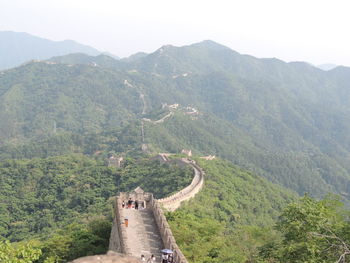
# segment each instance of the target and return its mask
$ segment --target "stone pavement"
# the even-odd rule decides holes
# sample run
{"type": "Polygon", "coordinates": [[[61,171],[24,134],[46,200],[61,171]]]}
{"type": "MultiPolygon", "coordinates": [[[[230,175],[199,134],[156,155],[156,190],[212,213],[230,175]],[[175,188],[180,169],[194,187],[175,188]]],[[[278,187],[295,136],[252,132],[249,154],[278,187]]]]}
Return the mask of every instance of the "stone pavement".
{"type": "Polygon", "coordinates": [[[139,258],[142,254],[146,257],[146,261],[153,253],[156,257],[156,262],[160,262],[161,254],[160,250],[164,248],[158,228],[154,218],[153,213],[150,209],[137,210],[133,209],[120,209],[121,217],[122,220],[126,218],[128,219],[128,228],[123,223],[121,227],[125,228],[126,232],[127,239],[125,240],[126,244],[125,245],[127,254],[139,258]]]}
{"type": "Polygon", "coordinates": [[[83,257],[78,259],[76,259],[68,263],[138,263],[142,262],[138,259],[134,257],[129,256],[111,251],[110,251],[105,255],[99,255],[83,257]]]}

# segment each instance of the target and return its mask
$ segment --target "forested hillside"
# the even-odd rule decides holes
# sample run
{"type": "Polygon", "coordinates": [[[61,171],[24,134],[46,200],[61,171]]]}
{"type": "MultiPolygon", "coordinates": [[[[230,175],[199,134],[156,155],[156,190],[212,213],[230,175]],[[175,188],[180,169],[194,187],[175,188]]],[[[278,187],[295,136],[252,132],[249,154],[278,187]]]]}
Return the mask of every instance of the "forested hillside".
{"type": "Polygon", "coordinates": [[[272,228],[274,223],[285,206],[296,199],[296,195],[266,181],[267,180],[242,170],[226,161],[219,160],[209,161],[197,160],[206,173],[205,187],[194,200],[190,201],[175,212],[168,215],[176,239],[183,252],[190,262],[245,262],[256,257],[258,253],[258,247],[266,243],[266,240],[275,240],[278,236],[272,228]]]}
{"type": "Polygon", "coordinates": [[[169,213],[168,218],[178,243],[187,258],[191,262],[235,262],[239,263],[254,262],[266,263],[273,262],[286,262],[290,263],[301,262],[343,262],[348,258],[349,232],[349,211],[345,209],[338,196],[329,196],[325,199],[318,201],[307,196],[297,200],[293,194],[272,184],[229,163],[221,160],[213,161],[204,161],[198,160],[200,165],[206,172],[206,187],[195,199],[187,203],[174,213],[169,213]]]}
{"type": "Polygon", "coordinates": [[[80,155],[69,155],[43,159],[21,160],[8,160],[0,163],[0,189],[1,205],[0,222],[1,236],[12,241],[27,239],[34,234],[46,235],[54,228],[88,218],[94,215],[100,215],[111,216],[111,210],[107,203],[108,199],[114,196],[120,191],[130,191],[139,186],[146,191],[152,191],[157,198],[166,196],[187,185],[192,179],[192,170],[188,168],[182,168],[175,165],[164,164],[146,159],[133,160],[129,159],[125,162],[123,169],[107,167],[105,160],[99,161],[80,155]]]}
{"type": "Polygon", "coordinates": [[[273,182],[281,184],[302,194],[307,193],[311,193],[315,196],[320,197],[330,192],[340,194],[347,198],[348,197],[349,177],[347,171],[337,162],[328,155],[318,152],[318,154],[310,154],[300,151],[273,151],[265,150],[258,145],[251,137],[235,126],[224,120],[219,120],[214,116],[210,114],[201,114],[195,118],[186,115],[178,111],[172,118],[163,123],[157,124],[145,123],[145,141],[154,147],[156,151],[164,150],[170,152],[179,152],[183,149],[191,149],[195,154],[220,156],[242,167],[264,176],[273,182]],[[332,170],[328,169],[332,166],[332,170]]]}
{"type": "Polygon", "coordinates": [[[72,67],[62,64],[48,64],[44,62],[38,62],[29,64],[2,74],[0,80],[0,106],[1,110],[0,117],[3,124],[0,129],[0,138],[5,139],[22,140],[45,136],[60,131],[71,131],[79,134],[87,132],[97,132],[109,127],[117,127],[124,121],[128,121],[142,109],[142,103],[139,98],[139,94],[137,90],[129,88],[124,82],[125,76],[121,73],[102,68],[80,65],[72,67]]]}
{"type": "MultiPolygon", "coordinates": [[[[142,143],[140,120],[148,114],[153,118],[158,118],[155,113],[163,103],[194,107],[200,112],[198,120],[177,116],[151,128],[152,123],[145,123],[146,141],[149,150],[178,151],[184,146],[202,154],[213,154],[228,159],[277,183],[281,184],[302,194],[307,192],[319,198],[330,192],[338,193],[349,199],[350,179],[350,125],[349,84],[350,68],[339,67],[329,71],[323,71],[308,64],[299,62],[288,63],[275,59],[260,59],[240,54],[212,41],[204,42],[182,47],[165,46],[150,54],[144,54],[120,61],[104,56],[91,57],[81,54],[53,58],[48,62],[34,63],[0,73],[0,118],[2,122],[0,134],[2,149],[7,149],[2,156],[13,156],[20,155],[16,149],[30,149],[33,141],[46,143],[57,138],[74,142],[74,146],[63,143],[61,149],[46,152],[37,148],[31,150],[41,152],[39,156],[48,156],[71,151],[89,153],[105,149],[121,152],[140,148],[142,143]],[[96,143],[86,144],[85,135],[94,141],[92,134],[96,134],[96,143]],[[124,130],[126,134],[113,134],[112,129],[124,130]],[[132,131],[133,136],[128,135],[127,128],[132,131]]],[[[36,156],[28,152],[27,157],[36,156]]]]}

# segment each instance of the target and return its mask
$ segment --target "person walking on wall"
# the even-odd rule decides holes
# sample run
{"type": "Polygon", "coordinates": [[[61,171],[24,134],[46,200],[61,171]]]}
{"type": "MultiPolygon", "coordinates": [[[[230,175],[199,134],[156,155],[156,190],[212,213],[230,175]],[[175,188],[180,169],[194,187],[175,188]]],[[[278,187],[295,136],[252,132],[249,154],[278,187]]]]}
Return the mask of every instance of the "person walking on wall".
{"type": "Polygon", "coordinates": [[[156,262],[156,258],[152,253],[151,257],[146,261],[149,263],[155,263],[156,262]]]}
{"type": "Polygon", "coordinates": [[[130,197],[127,204],[128,208],[131,208],[132,206],[133,201],[132,200],[130,197]]]}
{"type": "Polygon", "coordinates": [[[162,263],[168,263],[168,254],[164,253],[162,255],[162,263]]]}

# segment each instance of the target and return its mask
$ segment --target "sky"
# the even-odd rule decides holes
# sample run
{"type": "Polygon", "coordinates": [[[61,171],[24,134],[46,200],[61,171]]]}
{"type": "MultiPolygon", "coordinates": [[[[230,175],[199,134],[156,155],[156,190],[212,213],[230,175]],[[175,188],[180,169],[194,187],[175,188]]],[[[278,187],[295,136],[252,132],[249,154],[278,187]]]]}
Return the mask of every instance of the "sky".
{"type": "Polygon", "coordinates": [[[209,39],[224,45],[242,54],[249,54],[260,58],[265,57],[274,57],[287,61],[306,61],[315,65],[326,63],[350,66],[350,36],[349,32],[350,18],[350,1],[344,0],[227,0],[218,0],[212,1],[200,0],[126,0],[122,1],[118,0],[0,0],[0,31],[8,31],[25,32],[41,37],[57,41],[69,39],[94,47],[102,51],[108,51],[120,57],[125,57],[140,51],[150,53],[164,45],[170,44],[177,46],[187,45],[209,39]]]}

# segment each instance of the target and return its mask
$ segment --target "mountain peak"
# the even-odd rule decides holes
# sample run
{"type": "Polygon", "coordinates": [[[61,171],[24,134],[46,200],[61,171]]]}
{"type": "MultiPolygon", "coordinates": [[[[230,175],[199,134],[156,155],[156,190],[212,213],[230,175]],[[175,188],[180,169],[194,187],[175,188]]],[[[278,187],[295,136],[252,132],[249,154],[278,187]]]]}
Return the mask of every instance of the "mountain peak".
{"type": "Polygon", "coordinates": [[[210,40],[206,40],[190,45],[193,46],[202,47],[206,48],[215,49],[229,49],[229,48],[214,41],[210,40]]]}
{"type": "Polygon", "coordinates": [[[168,44],[169,45],[164,45],[159,48],[156,52],[157,53],[161,54],[165,51],[167,51],[171,49],[175,48],[175,46],[168,44]]]}
{"type": "Polygon", "coordinates": [[[317,67],[325,71],[328,71],[333,69],[337,67],[339,65],[328,63],[325,64],[317,65],[317,67]]]}

